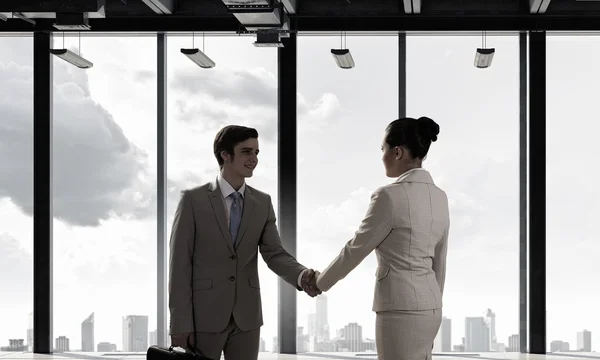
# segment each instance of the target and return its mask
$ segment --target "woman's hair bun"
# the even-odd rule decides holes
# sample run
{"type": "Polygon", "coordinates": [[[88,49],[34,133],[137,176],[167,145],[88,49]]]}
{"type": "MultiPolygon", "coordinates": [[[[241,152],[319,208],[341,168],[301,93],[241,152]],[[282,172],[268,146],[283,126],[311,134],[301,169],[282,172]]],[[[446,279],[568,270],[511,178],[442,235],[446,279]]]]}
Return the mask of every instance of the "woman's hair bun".
{"type": "Polygon", "coordinates": [[[420,117],[417,121],[417,126],[418,132],[421,138],[427,141],[435,142],[439,133],[440,129],[438,124],[433,120],[427,117],[420,117]]]}

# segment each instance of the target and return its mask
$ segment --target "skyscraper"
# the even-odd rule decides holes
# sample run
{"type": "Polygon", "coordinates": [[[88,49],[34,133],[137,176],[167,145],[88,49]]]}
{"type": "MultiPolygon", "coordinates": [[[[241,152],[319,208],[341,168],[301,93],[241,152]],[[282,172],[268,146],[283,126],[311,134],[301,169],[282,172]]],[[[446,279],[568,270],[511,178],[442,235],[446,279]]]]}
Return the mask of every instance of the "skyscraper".
{"type": "Polygon", "coordinates": [[[81,351],[86,352],[94,352],[95,347],[94,336],[94,311],[81,323],[81,351]]]}
{"type": "Polygon", "coordinates": [[[129,315],[123,318],[123,326],[122,333],[123,341],[123,352],[146,352],[148,348],[148,316],[129,315]]]}
{"type": "Polygon", "coordinates": [[[347,350],[351,352],[363,352],[362,326],[357,323],[350,323],[341,330],[341,334],[344,339],[347,346],[347,350]]]}
{"type": "Polygon", "coordinates": [[[514,334],[510,336],[508,340],[509,347],[508,348],[508,352],[520,352],[520,341],[519,336],[518,334],[514,334]]]}
{"type": "Polygon", "coordinates": [[[489,350],[494,351],[498,351],[497,346],[496,328],[495,327],[496,317],[495,313],[493,313],[491,309],[487,309],[487,312],[485,318],[485,322],[489,331],[489,350]]]}
{"type": "Polygon", "coordinates": [[[451,319],[443,317],[438,333],[435,339],[434,346],[434,352],[452,352],[451,331],[451,319]]]}
{"type": "Polygon", "coordinates": [[[330,339],[328,319],[328,310],[327,297],[323,294],[316,297],[316,310],[315,323],[317,334],[316,333],[318,341],[328,340],[330,339]]]}
{"type": "Polygon", "coordinates": [[[28,351],[32,352],[33,350],[33,342],[34,344],[33,337],[33,313],[29,313],[28,318],[27,340],[27,345],[28,351]]]}
{"type": "Polygon", "coordinates": [[[591,352],[591,332],[587,330],[583,330],[583,331],[578,333],[577,338],[577,351],[586,352],[591,352]]]}
{"type": "Polygon", "coordinates": [[[465,352],[489,352],[489,344],[490,346],[489,336],[490,336],[488,327],[484,318],[482,317],[467,317],[465,320],[465,352]]]}

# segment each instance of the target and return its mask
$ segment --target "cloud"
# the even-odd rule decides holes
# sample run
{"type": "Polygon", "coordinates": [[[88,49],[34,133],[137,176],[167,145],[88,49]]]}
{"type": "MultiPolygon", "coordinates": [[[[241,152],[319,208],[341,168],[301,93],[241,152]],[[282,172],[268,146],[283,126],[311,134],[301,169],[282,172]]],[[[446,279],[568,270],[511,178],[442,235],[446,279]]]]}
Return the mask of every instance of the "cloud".
{"type": "Polygon", "coordinates": [[[33,294],[33,260],[31,255],[24,249],[20,246],[19,241],[7,233],[4,233],[0,235],[0,247],[2,251],[0,254],[0,288],[11,296],[2,297],[2,307],[8,307],[31,303],[33,294]]]}
{"type": "MultiPolygon", "coordinates": [[[[150,214],[155,203],[155,184],[149,179],[147,154],[130,141],[108,111],[90,97],[88,74],[60,60],[55,60],[54,73],[53,181],[54,191],[53,205],[55,217],[72,225],[97,226],[102,221],[112,217],[143,218],[150,214]]],[[[0,124],[0,162],[4,165],[0,175],[0,196],[9,198],[26,213],[31,215],[33,208],[32,188],[33,176],[32,162],[33,152],[33,89],[32,68],[7,61],[0,56],[0,80],[4,85],[0,91],[0,111],[3,115],[3,120],[0,124]]]]}
{"type": "MultiPolygon", "coordinates": [[[[277,77],[263,68],[247,69],[221,69],[215,68],[208,71],[192,72],[178,69],[171,83],[170,91],[175,97],[176,118],[181,121],[196,124],[204,131],[215,132],[227,124],[247,122],[249,118],[255,123],[261,137],[271,141],[275,140],[277,132],[273,125],[277,123],[277,77]],[[196,100],[190,102],[190,97],[196,100]]],[[[324,93],[313,103],[309,102],[304,96],[298,94],[297,104],[298,124],[299,131],[319,131],[335,121],[340,109],[340,102],[334,94],[324,93]]]]}

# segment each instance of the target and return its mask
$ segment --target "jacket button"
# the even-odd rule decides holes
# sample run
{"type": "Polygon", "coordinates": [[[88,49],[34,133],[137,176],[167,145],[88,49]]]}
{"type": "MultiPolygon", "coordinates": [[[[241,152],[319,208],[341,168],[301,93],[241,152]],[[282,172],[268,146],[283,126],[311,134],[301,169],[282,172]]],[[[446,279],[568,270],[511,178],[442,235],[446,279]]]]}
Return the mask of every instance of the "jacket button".
{"type": "Polygon", "coordinates": [[[236,279],[234,278],[236,277],[233,276],[229,277],[230,282],[231,281],[234,281],[236,279]]]}
{"type": "Polygon", "coordinates": [[[232,260],[236,260],[238,258],[234,255],[230,257],[232,260]]]}

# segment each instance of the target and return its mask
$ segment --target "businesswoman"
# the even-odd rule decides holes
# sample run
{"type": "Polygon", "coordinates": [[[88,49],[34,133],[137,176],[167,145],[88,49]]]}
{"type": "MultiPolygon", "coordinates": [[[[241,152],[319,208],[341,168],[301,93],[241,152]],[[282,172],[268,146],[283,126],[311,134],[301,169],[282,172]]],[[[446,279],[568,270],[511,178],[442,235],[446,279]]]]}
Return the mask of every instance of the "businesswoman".
{"type": "Polygon", "coordinates": [[[380,187],[374,192],[366,215],[354,237],[344,247],[339,254],[323,272],[316,275],[313,284],[321,291],[328,291],[335,284],[346,276],[368,255],[375,249],[378,263],[374,295],[373,309],[376,313],[376,343],[379,360],[430,360],[433,343],[441,323],[442,296],[444,287],[448,241],[449,219],[448,201],[445,192],[435,185],[429,172],[421,167],[432,142],[436,141],[440,127],[431,119],[423,117],[418,119],[405,118],[394,121],[388,125],[382,145],[383,161],[387,177],[396,178],[393,183],[380,187]]]}

